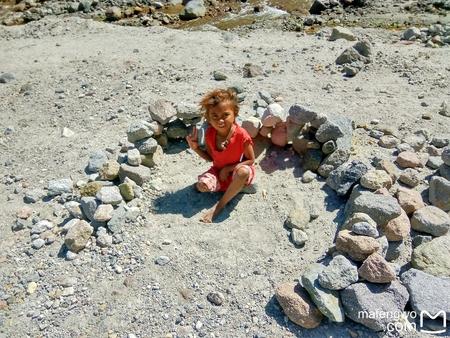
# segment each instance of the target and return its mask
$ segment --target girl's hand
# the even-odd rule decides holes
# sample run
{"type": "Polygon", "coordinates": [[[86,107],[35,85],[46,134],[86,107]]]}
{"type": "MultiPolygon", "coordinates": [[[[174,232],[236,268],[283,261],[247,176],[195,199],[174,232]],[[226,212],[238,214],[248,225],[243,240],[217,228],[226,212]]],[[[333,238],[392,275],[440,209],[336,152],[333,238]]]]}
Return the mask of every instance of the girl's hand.
{"type": "Polygon", "coordinates": [[[232,171],[232,170],[234,170],[227,166],[226,166],[222,168],[219,173],[219,180],[221,181],[225,181],[228,177],[232,171]]]}
{"type": "Polygon", "coordinates": [[[186,137],[186,141],[187,141],[190,148],[195,151],[196,150],[199,148],[197,137],[197,129],[195,126],[193,129],[193,133],[187,136],[186,137]]]}

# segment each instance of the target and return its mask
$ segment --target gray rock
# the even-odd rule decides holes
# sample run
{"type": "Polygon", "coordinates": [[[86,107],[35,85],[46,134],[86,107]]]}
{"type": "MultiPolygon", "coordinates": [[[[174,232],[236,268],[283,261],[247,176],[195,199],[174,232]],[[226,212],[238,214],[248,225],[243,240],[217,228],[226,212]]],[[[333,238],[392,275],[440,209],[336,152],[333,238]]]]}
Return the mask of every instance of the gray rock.
{"type": "Polygon", "coordinates": [[[146,182],[150,180],[151,176],[151,172],[149,168],[141,165],[136,167],[125,164],[121,164],[119,175],[121,181],[124,181],[125,177],[127,177],[134,181],[134,182],[140,186],[141,186],[146,182]]]}
{"type": "Polygon", "coordinates": [[[133,143],[150,137],[153,136],[154,132],[153,133],[152,127],[150,123],[146,121],[134,121],[129,125],[127,133],[127,137],[128,141],[133,143]]]}
{"type": "Polygon", "coordinates": [[[345,195],[359,180],[368,170],[367,165],[357,160],[353,160],[353,161],[345,163],[334,170],[330,174],[327,179],[326,183],[334,190],[340,195],[345,195]]]}
{"type": "Polygon", "coordinates": [[[220,292],[210,292],[207,296],[208,301],[215,305],[219,306],[222,305],[225,299],[225,296],[220,292]]]}
{"type": "Polygon", "coordinates": [[[434,206],[426,206],[416,211],[415,211],[411,218],[411,226],[414,230],[423,232],[428,233],[434,236],[442,236],[446,234],[450,228],[450,216],[445,212],[438,208],[434,206]]]}
{"type": "Polygon", "coordinates": [[[377,251],[380,255],[388,260],[386,257],[387,257],[390,245],[389,241],[388,241],[386,236],[381,236],[377,238],[376,239],[379,244],[379,248],[377,251]]]}
{"type": "Polygon", "coordinates": [[[15,76],[11,73],[3,73],[1,74],[0,75],[0,83],[6,84],[7,83],[11,82],[15,80],[15,76]]]}
{"type": "Polygon", "coordinates": [[[423,311],[426,311],[432,315],[434,315],[441,311],[444,311],[447,319],[450,318],[450,278],[440,278],[426,273],[416,269],[411,269],[401,274],[401,280],[406,287],[410,295],[409,301],[413,310],[419,313],[423,311]]]}
{"type": "Polygon", "coordinates": [[[443,101],[440,107],[440,110],[437,112],[441,115],[446,117],[450,117],[450,109],[449,109],[447,104],[446,101],[443,101]]]}
{"type": "Polygon", "coordinates": [[[353,284],[341,291],[341,298],[346,316],[355,321],[375,331],[381,331],[386,329],[387,324],[393,321],[392,317],[378,316],[373,314],[378,313],[391,314],[403,312],[409,296],[407,289],[398,281],[394,281],[388,284],[359,283],[353,284]]]}
{"type": "Polygon", "coordinates": [[[441,157],[442,155],[442,158],[443,162],[448,166],[450,166],[450,147],[445,147],[443,150],[441,157]]]}
{"type": "Polygon", "coordinates": [[[41,220],[33,226],[30,232],[32,234],[40,234],[44,232],[53,228],[55,226],[50,221],[46,220],[41,220]]]}
{"type": "Polygon", "coordinates": [[[243,77],[246,78],[251,78],[259,76],[264,74],[264,71],[261,66],[252,64],[250,63],[248,63],[244,65],[243,70],[243,77]]]}
{"type": "Polygon", "coordinates": [[[107,162],[108,160],[107,154],[103,151],[101,150],[97,150],[90,154],[87,170],[90,173],[94,173],[98,172],[100,168],[102,168],[103,164],[107,162]]]}
{"type": "Polygon", "coordinates": [[[441,134],[441,135],[434,135],[431,141],[432,145],[433,145],[438,148],[442,148],[445,147],[450,144],[450,135],[446,134],[445,135],[441,134]]]}
{"type": "Polygon", "coordinates": [[[170,258],[167,256],[160,256],[155,259],[155,264],[162,266],[163,266],[169,263],[170,262],[170,258]]]}
{"type": "MultiPolygon", "coordinates": [[[[132,149],[127,151],[127,163],[132,166],[139,166],[142,162],[141,155],[138,149],[132,149]]],[[[120,169],[119,170],[120,172],[120,169]]]]}
{"type": "Polygon", "coordinates": [[[158,122],[163,125],[167,124],[171,119],[177,115],[177,111],[171,102],[161,99],[159,99],[150,104],[148,108],[152,119],[158,122]]]}
{"type": "Polygon", "coordinates": [[[98,222],[106,222],[110,220],[112,216],[112,214],[114,210],[113,206],[110,204],[100,204],[94,214],[94,220],[98,222]]]}
{"type": "Polygon", "coordinates": [[[41,189],[32,189],[34,190],[29,190],[25,192],[24,201],[26,203],[35,203],[41,200],[47,194],[41,189]]]}
{"type": "Polygon", "coordinates": [[[345,210],[345,215],[348,217],[357,212],[366,213],[380,226],[385,224],[396,217],[400,216],[401,212],[401,208],[396,199],[391,196],[386,196],[381,194],[377,194],[363,190],[357,185],[353,190],[347,203],[345,210]]]}
{"type": "Polygon", "coordinates": [[[102,202],[104,204],[118,205],[119,204],[123,201],[122,196],[118,187],[116,186],[108,186],[106,187],[102,187],[100,191],[96,194],[96,198],[102,202]]]}
{"type": "Polygon", "coordinates": [[[121,19],[122,17],[122,12],[120,8],[121,7],[113,6],[112,7],[108,7],[105,12],[106,18],[109,21],[117,21],[121,19]]]}
{"type": "Polygon", "coordinates": [[[356,36],[352,33],[350,29],[338,26],[337,26],[333,28],[332,31],[331,35],[329,39],[330,41],[334,41],[340,39],[344,39],[350,41],[354,41],[356,40],[356,36]]]}
{"type": "Polygon", "coordinates": [[[450,211],[450,181],[442,177],[435,176],[430,180],[429,191],[429,199],[432,204],[437,207],[441,209],[446,211],[450,211]]]}
{"type": "Polygon", "coordinates": [[[318,113],[313,111],[309,108],[299,105],[295,104],[295,105],[291,106],[288,112],[289,119],[293,122],[297,124],[304,124],[310,122],[318,118],[318,113]]]}
{"type": "Polygon", "coordinates": [[[397,241],[395,242],[388,242],[388,246],[386,248],[386,252],[385,257],[388,262],[390,262],[394,261],[400,257],[408,249],[406,246],[404,241],[397,241]]]}
{"type": "Polygon", "coordinates": [[[66,193],[71,193],[73,190],[73,183],[71,179],[67,178],[64,179],[52,180],[48,182],[48,188],[47,195],[50,196],[55,196],[60,195],[66,193]]]}
{"type": "Polygon", "coordinates": [[[334,140],[330,140],[326,142],[322,145],[322,152],[327,155],[332,153],[336,150],[337,146],[336,142],[334,140]]]}
{"type": "Polygon", "coordinates": [[[113,233],[120,233],[127,223],[134,222],[137,218],[140,212],[139,208],[135,207],[129,207],[125,205],[121,205],[116,209],[115,209],[110,220],[108,221],[107,226],[109,230],[113,233]]]}
{"type": "Polygon", "coordinates": [[[96,235],[97,235],[96,242],[98,246],[103,247],[110,247],[112,244],[112,237],[111,235],[107,233],[107,229],[103,227],[99,227],[97,230],[96,235]]]}
{"type": "Polygon", "coordinates": [[[36,238],[38,239],[33,240],[31,244],[32,248],[37,250],[41,248],[45,245],[45,240],[41,238],[36,238]]]}
{"type": "Polygon", "coordinates": [[[14,220],[16,221],[12,224],[11,229],[13,231],[19,231],[24,229],[29,228],[32,226],[30,220],[27,220],[18,218],[18,219],[14,220]]]}
{"type": "Polygon", "coordinates": [[[448,180],[450,180],[450,166],[449,166],[444,163],[439,168],[439,174],[444,178],[448,180]]]}
{"type": "Polygon", "coordinates": [[[338,57],[336,60],[336,64],[339,65],[344,65],[349,64],[360,61],[363,61],[363,56],[358,53],[353,47],[348,47],[350,48],[345,49],[338,57]]]}
{"type": "Polygon", "coordinates": [[[352,120],[346,117],[333,114],[328,114],[327,121],[320,126],[316,132],[315,137],[319,142],[324,143],[330,140],[336,141],[338,139],[345,136],[351,138],[353,129],[352,128],[352,120]]]}
{"type": "Polygon", "coordinates": [[[293,228],[291,231],[291,239],[294,244],[298,246],[303,246],[306,242],[308,239],[308,237],[305,231],[299,229],[293,228]]]}
{"type": "Polygon", "coordinates": [[[376,238],[380,235],[379,234],[376,227],[375,227],[371,224],[367,222],[359,222],[352,225],[352,232],[356,233],[357,234],[371,237],[376,238]]]}
{"type": "Polygon", "coordinates": [[[65,244],[70,251],[77,253],[83,249],[84,249],[89,239],[93,232],[93,228],[87,222],[82,220],[78,220],[77,223],[70,228],[65,238],[65,244]]]}
{"type": "Polygon", "coordinates": [[[190,20],[205,16],[206,12],[206,8],[204,4],[203,0],[190,0],[185,6],[181,14],[180,13],[180,18],[184,20],[190,20]]]}
{"type": "Polygon", "coordinates": [[[177,117],[182,120],[185,121],[191,121],[196,119],[200,119],[202,117],[202,113],[200,109],[199,111],[198,105],[194,104],[186,103],[182,102],[177,104],[176,108],[177,112],[177,117]]]}
{"type": "Polygon", "coordinates": [[[437,169],[441,166],[442,166],[444,162],[440,156],[430,156],[426,164],[426,166],[432,169],[437,169]]]}
{"type": "Polygon", "coordinates": [[[274,103],[274,100],[271,94],[267,91],[262,90],[264,91],[259,91],[258,94],[268,105],[274,103]]]}
{"type": "Polygon", "coordinates": [[[309,266],[301,277],[301,284],[307,291],[311,297],[311,298],[320,311],[332,321],[335,322],[344,322],[345,319],[343,310],[339,298],[338,292],[324,288],[319,284],[318,277],[325,266],[316,263],[309,266]]]}
{"type": "Polygon", "coordinates": [[[352,47],[360,54],[367,59],[364,59],[366,63],[370,62],[370,58],[372,55],[372,45],[367,39],[363,39],[359,41],[352,47]]]}
{"type": "Polygon", "coordinates": [[[357,266],[349,260],[343,255],[337,255],[330,261],[329,265],[322,270],[318,277],[318,281],[322,287],[332,290],[341,290],[358,281],[358,275],[357,266]]]}
{"type": "Polygon", "coordinates": [[[415,248],[422,244],[426,243],[432,240],[433,238],[432,236],[426,235],[417,235],[413,237],[412,242],[412,247],[415,248]]]}
{"type": "Polygon", "coordinates": [[[158,146],[158,145],[157,141],[153,138],[146,138],[136,142],[135,145],[138,150],[141,154],[153,154],[156,150],[158,146]]]}
{"type": "Polygon", "coordinates": [[[83,214],[79,203],[75,201],[69,201],[64,204],[64,206],[71,216],[75,218],[81,219],[83,218],[83,214]]]}
{"type": "Polygon", "coordinates": [[[412,168],[406,168],[401,172],[399,177],[398,180],[402,183],[410,187],[415,187],[420,184],[419,172],[416,170],[412,168]]]}
{"type": "Polygon", "coordinates": [[[450,236],[440,236],[415,248],[412,255],[411,263],[413,267],[420,270],[438,277],[450,277],[450,236]]]}
{"type": "Polygon", "coordinates": [[[401,38],[404,40],[414,40],[420,37],[421,35],[421,30],[416,27],[412,27],[404,31],[401,38]]]}
{"type": "Polygon", "coordinates": [[[343,164],[349,159],[350,155],[350,149],[340,149],[338,148],[331,154],[326,157],[325,158],[322,162],[318,170],[317,170],[319,174],[323,177],[328,177],[331,172],[338,167],[343,164]]]}
{"type": "Polygon", "coordinates": [[[98,203],[95,197],[82,197],[80,201],[80,206],[84,214],[89,221],[93,221],[95,212],[98,206],[98,203]]]}
{"type": "Polygon", "coordinates": [[[213,76],[214,80],[219,81],[224,81],[229,77],[223,72],[218,70],[214,70],[216,71],[213,71],[213,76]]]}

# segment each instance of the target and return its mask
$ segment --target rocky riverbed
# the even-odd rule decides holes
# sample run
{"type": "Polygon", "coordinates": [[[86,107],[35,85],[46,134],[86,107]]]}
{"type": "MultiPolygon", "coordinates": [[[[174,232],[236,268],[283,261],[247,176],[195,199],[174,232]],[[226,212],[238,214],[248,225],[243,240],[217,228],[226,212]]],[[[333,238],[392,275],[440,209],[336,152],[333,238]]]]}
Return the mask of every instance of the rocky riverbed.
{"type": "MultiPolygon", "coordinates": [[[[288,15],[272,10],[282,2],[206,2],[210,22],[189,30],[173,29],[178,22],[189,23],[202,19],[163,21],[153,18],[171,5],[147,3],[155,8],[151,19],[160,23],[130,27],[125,17],[113,23],[97,22],[96,15],[113,6],[123,9],[120,2],[91,2],[92,11],[79,10],[81,2],[72,2],[77,11],[40,15],[37,19],[0,26],[0,337],[323,337],[427,336],[424,330],[442,330],[442,320],[426,321],[426,327],[403,315],[395,319],[395,329],[383,318],[358,318],[358,311],[444,311],[449,319],[449,97],[450,52],[447,39],[449,31],[445,2],[364,2],[364,6],[322,1],[330,6],[318,14],[307,13],[312,3],[305,7],[281,7],[288,15]],[[241,194],[211,226],[198,221],[201,211],[211,206],[219,196],[199,194],[193,187],[197,176],[209,167],[188,149],[183,137],[191,125],[198,123],[200,97],[213,87],[231,87],[237,91],[241,103],[239,122],[253,134],[257,150],[257,188],[254,194],[241,194]],[[223,16],[212,12],[212,6],[224,9],[223,18],[241,15],[247,9],[258,18],[256,21],[240,21],[236,29],[218,30],[219,24],[211,24],[223,16]],[[278,19],[260,19],[257,11],[275,13],[278,19]]],[[[9,3],[3,8],[3,21],[56,5],[57,1],[9,3]],[[25,6],[22,12],[12,6],[25,6]]]]}

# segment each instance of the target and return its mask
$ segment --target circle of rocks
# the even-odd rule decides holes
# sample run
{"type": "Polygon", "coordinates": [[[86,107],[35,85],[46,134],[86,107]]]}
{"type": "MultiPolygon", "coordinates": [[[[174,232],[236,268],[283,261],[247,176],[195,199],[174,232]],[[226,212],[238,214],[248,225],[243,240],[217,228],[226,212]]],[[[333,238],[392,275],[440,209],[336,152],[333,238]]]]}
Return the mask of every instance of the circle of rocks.
{"type": "MultiPolygon", "coordinates": [[[[358,160],[350,160],[354,124],[351,119],[335,114],[318,112],[308,107],[296,104],[285,110],[269,93],[262,91],[255,102],[256,114],[243,120],[241,124],[253,138],[259,136],[269,139],[273,145],[281,147],[290,146],[302,157],[302,165],[305,172],[303,182],[312,182],[319,174],[338,195],[348,198],[345,208],[345,220],[337,233],[328,264],[316,263],[309,266],[300,277],[298,284],[289,282],[278,285],[274,294],[290,321],[307,328],[317,327],[325,317],[334,322],[344,322],[347,317],[375,331],[385,330],[393,318],[380,316],[362,316],[358,314],[380,311],[402,314],[408,302],[414,311],[430,311],[438,308],[450,312],[446,277],[450,277],[450,215],[450,149],[447,140],[431,138],[430,142],[440,146],[425,146],[429,141],[421,134],[404,141],[408,149],[399,153],[395,163],[385,160],[377,161],[375,168],[358,160]],[[398,170],[419,169],[426,165],[429,157],[422,158],[418,152],[424,149],[441,157],[442,162],[429,184],[429,201],[432,205],[426,205],[418,192],[402,186],[393,192],[388,191],[400,177],[398,170]],[[412,268],[402,272],[392,262],[407,250],[412,228],[416,232],[412,242],[414,247],[410,261],[412,268]],[[426,299],[434,299],[431,309],[426,299]],[[434,285],[427,289],[422,285],[434,285]]],[[[63,233],[67,260],[76,259],[78,253],[90,245],[108,247],[119,241],[125,224],[134,222],[139,216],[139,208],[132,202],[142,196],[143,185],[151,179],[151,168],[158,165],[170,140],[184,139],[192,127],[198,128],[198,143],[204,146],[206,126],[195,105],[180,104],[176,106],[165,100],[157,100],[149,105],[149,119],[134,121],[129,125],[126,138],[120,142],[119,152],[98,150],[91,153],[86,169],[86,179],[75,183],[69,178],[48,181],[47,191],[35,190],[25,192],[25,203],[33,203],[43,198],[55,199],[61,203],[72,219],[59,227],[47,220],[33,217],[33,210],[28,206],[21,208],[12,227],[13,232],[29,228],[32,248],[36,250],[54,242],[59,234],[63,233]]],[[[313,217],[300,200],[287,217],[285,224],[290,229],[293,242],[300,247],[307,241],[306,226],[313,217]]],[[[212,293],[206,298],[218,307],[224,303],[224,297],[221,293],[212,293]]],[[[170,264],[170,257],[161,256],[155,259],[155,264],[161,265],[170,264]]],[[[389,147],[391,143],[380,142],[380,146],[389,147]]],[[[116,272],[120,273],[122,267],[116,266],[116,272]]]]}

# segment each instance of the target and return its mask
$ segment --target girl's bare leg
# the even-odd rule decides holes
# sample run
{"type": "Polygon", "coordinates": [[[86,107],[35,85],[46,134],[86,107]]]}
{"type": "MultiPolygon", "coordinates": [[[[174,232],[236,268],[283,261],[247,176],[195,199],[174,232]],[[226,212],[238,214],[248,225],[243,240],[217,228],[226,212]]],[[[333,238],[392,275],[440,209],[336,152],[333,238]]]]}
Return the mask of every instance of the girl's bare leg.
{"type": "Polygon", "coordinates": [[[206,212],[205,212],[200,220],[205,223],[211,223],[214,218],[219,214],[229,201],[239,193],[242,189],[247,181],[250,174],[247,167],[241,167],[237,169],[235,176],[233,180],[218,203],[206,212]]]}

